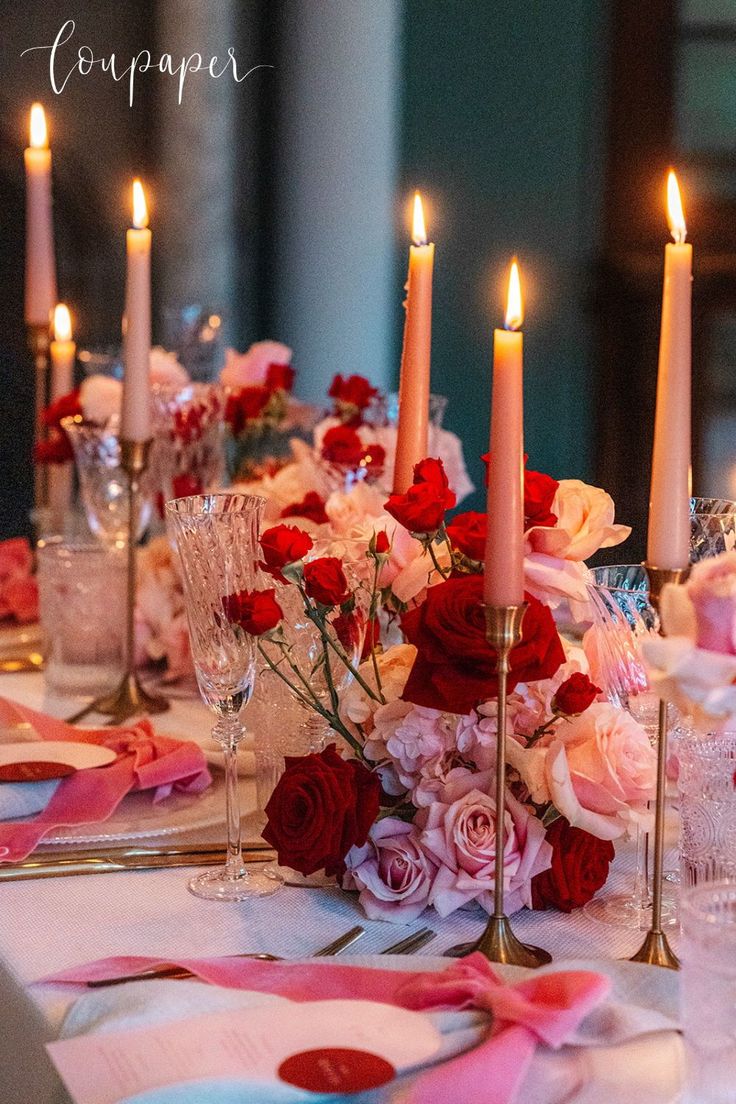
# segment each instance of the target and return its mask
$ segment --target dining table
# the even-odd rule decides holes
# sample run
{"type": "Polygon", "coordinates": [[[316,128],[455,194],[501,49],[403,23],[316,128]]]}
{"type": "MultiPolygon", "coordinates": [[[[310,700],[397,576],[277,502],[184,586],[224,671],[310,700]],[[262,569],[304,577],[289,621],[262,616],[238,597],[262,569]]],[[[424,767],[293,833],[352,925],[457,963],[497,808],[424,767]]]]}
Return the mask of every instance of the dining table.
{"type": "MultiPolygon", "coordinates": [[[[461,909],[444,918],[429,910],[406,927],[367,919],[355,895],[334,886],[311,887],[286,885],[273,896],[234,903],[202,900],[187,892],[191,869],[175,867],[0,882],[0,1101],[4,1104],[67,1104],[70,1100],[45,1051],[44,1044],[57,1037],[81,990],[66,986],[37,984],[44,976],[107,956],[145,955],[169,959],[233,955],[259,951],[293,960],[307,959],[319,947],[359,923],[366,931],[360,940],[342,954],[340,961],[371,964],[387,946],[422,926],[432,928],[435,938],[402,963],[413,969],[439,969],[450,962],[443,953],[460,942],[475,940],[483,931],[485,915],[478,907],[461,909]]],[[[513,928],[521,939],[550,951],[555,971],[574,965],[606,972],[625,999],[659,1011],[671,1021],[656,1045],[647,1034],[630,1042],[600,1047],[595,1060],[586,1052],[584,1067],[576,1071],[574,1092],[554,1069],[522,1099],[547,1104],[614,1104],[645,1088],[647,1104],[671,1104],[680,1097],[682,1048],[677,1028],[677,972],[626,961],[642,943],[642,932],[601,922],[579,909],[569,913],[522,910],[513,917],[513,928]]],[[[48,695],[42,673],[5,674],[0,687],[2,696],[59,717],[72,713],[79,700],[48,695]]],[[[157,731],[201,741],[208,737],[211,717],[197,698],[186,696],[173,698],[169,712],[154,718],[157,731]]],[[[220,843],[224,838],[224,805],[221,820],[181,831],[168,824],[163,835],[140,838],[139,843],[220,843]]],[[[636,850],[630,841],[616,842],[616,856],[603,894],[626,892],[632,885],[636,850]]],[[[261,826],[253,777],[242,779],[244,842],[257,840],[261,826]]],[[[674,824],[669,824],[667,866],[676,867],[674,824]]],[[[155,986],[211,988],[196,982],[161,982],[155,986]]],[[[500,967],[501,975],[519,976],[518,968],[500,967]]],[[[679,944],[676,926],[669,931],[674,948],[679,944]]],[[[368,1095],[365,1100],[387,1100],[390,1096],[368,1095]]],[[[97,843],[103,853],[110,841],[97,843]]]]}

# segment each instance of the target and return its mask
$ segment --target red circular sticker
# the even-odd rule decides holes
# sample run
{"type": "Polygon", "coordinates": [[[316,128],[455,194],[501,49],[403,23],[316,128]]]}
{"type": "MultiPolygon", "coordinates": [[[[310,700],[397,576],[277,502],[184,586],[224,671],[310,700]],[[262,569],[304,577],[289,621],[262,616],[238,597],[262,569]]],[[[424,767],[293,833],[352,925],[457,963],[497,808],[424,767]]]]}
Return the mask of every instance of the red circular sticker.
{"type": "Polygon", "coordinates": [[[278,1075],[282,1080],[299,1088],[316,1093],[354,1093],[374,1088],[387,1083],[397,1075],[394,1067],[386,1060],[369,1052],[345,1048],[324,1048],[306,1051],[290,1056],[279,1066],[278,1075]]]}

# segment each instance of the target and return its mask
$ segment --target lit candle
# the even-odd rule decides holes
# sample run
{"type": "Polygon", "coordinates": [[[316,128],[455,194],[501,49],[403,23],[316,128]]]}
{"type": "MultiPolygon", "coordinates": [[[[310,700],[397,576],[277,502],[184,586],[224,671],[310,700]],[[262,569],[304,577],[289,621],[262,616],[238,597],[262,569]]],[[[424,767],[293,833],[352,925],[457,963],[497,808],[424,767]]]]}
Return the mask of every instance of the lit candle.
{"type": "Polygon", "coordinates": [[[678,185],[674,172],[670,171],[668,178],[668,219],[674,242],[666,244],[651,485],[647,553],[647,562],[653,567],[677,569],[686,567],[689,561],[690,527],[689,504],[691,489],[691,337],[692,246],[685,241],[686,228],[678,185]]]}
{"type": "Polygon", "coordinates": [[[26,187],[25,313],[26,325],[49,327],[51,313],[57,298],[52,215],[51,152],[48,146],[47,129],[43,106],[34,102],[30,115],[30,145],[24,152],[26,187]]]}
{"type": "MultiPolygon", "coordinates": [[[[50,345],[50,351],[52,371],[51,380],[51,397],[52,403],[73,390],[76,346],[72,339],[71,317],[68,308],[63,304],[58,304],[54,311],[54,337],[50,345]]],[[[53,531],[57,533],[63,532],[65,518],[70,507],[72,484],[72,464],[50,464],[49,475],[49,502],[53,531]]]]}
{"type": "Polygon", "coordinates": [[[413,482],[413,467],[427,455],[431,348],[432,294],[434,243],[428,243],[421,200],[417,191],[414,201],[412,244],[410,249],[405,321],[401,367],[396,453],[393,486],[394,493],[404,493],[413,482]]]}
{"type": "Polygon", "coordinates": [[[523,336],[520,331],[523,315],[518,265],[514,258],[509,279],[505,328],[494,330],[493,380],[487,502],[487,538],[485,558],[484,599],[486,605],[499,607],[520,605],[524,599],[524,498],[523,489],[524,453],[523,430],[523,336]]]}
{"type": "Polygon", "coordinates": [[[150,437],[150,413],[149,368],[151,340],[151,287],[150,274],[151,252],[151,232],[148,226],[148,215],[144,191],[139,179],[133,181],[133,227],[127,230],[127,273],[124,327],[124,380],[121,427],[121,437],[126,440],[145,441],[150,437]]]}

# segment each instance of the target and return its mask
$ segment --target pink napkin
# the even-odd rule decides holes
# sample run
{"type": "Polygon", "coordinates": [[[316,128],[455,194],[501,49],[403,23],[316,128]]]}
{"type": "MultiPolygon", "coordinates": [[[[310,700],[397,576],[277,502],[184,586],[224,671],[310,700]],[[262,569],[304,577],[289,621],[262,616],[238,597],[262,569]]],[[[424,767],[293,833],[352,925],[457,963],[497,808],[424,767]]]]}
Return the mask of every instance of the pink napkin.
{"type": "Polygon", "coordinates": [[[129,726],[91,730],[76,728],[56,719],[0,697],[0,728],[28,722],[41,739],[80,742],[101,745],[116,751],[118,757],[109,765],[80,771],[63,779],[45,809],[30,821],[0,822],[0,861],[18,861],[26,857],[46,834],[55,828],[104,821],[114,812],[127,793],[138,790],[155,789],[153,800],[159,801],[170,795],[173,789],[189,793],[199,793],[210,784],[211,779],[203,752],[196,744],[156,734],[147,718],[129,726]]]}
{"type": "Polygon", "coordinates": [[[184,966],[202,980],[225,987],[276,994],[298,1002],[337,999],[373,1000],[419,1011],[480,1009],[492,1013],[494,1023],[488,1036],[479,1046],[418,1076],[405,1097],[405,1104],[444,1104],[451,1100],[462,1100],[466,1104],[513,1104],[538,1044],[558,1049],[588,1014],[607,994],[611,984],[605,976],[590,972],[575,971],[535,975],[514,986],[505,986],[482,955],[476,953],[438,973],[382,970],[329,963],[277,963],[237,958],[183,959],[165,960],[138,956],[113,957],[78,966],[41,979],[43,983],[83,984],[89,981],[137,973],[163,964],[184,966]]]}

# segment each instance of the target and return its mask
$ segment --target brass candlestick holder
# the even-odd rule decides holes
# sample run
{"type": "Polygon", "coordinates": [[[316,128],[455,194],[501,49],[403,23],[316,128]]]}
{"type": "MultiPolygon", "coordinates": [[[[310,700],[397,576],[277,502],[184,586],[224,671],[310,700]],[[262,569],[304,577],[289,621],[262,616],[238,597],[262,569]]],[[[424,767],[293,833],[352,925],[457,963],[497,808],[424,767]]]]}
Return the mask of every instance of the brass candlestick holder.
{"type": "MultiPolygon", "coordinates": [[[[34,361],[35,383],[34,426],[34,447],[42,442],[46,436],[44,421],[44,413],[49,397],[49,365],[50,333],[48,325],[30,323],[27,327],[27,343],[34,361]]],[[[34,463],[34,505],[37,510],[48,505],[49,492],[47,464],[34,463]]]]}
{"type": "MultiPolygon", "coordinates": [[[[634,961],[679,970],[680,962],[671,947],[662,927],[662,913],[666,780],[668,709],[667,702],[660,700],[658,721],[657,775],[655,809],[654,848],[651,926],[641,947],[630,960],[634,961]]],[[[650,585],[649,590],[651,604],[659,615],[661,594],[665,584],[681,584],[686,577],[689,569],[668,569],[658,568],[645,563],[650,585]]]]}
{"type": "Polygon", "coordinates": [[[487,641],[497,652],[498,692],[496,785],[495,790],[496,812],[494,910],[480,939],[468,949],[467,953],[478,951],[491,961],[530,967],[538,967],[551,961],[551,955],[543,949],[523,943],[515,936],[504,910],[504,884],[503,880],[505,837],[506,739],[507,678],[510,668],[509,656],[511,651],[520,641],[522,623],[527,604],[517,606],[485,607],[487,641]]]}
{"type": "Polygon", "coordinates": [[[147,468],[152,440],[142,442],[122,439],[120,443],[121,465],[128,478],[128,528],[127,551],[127,580],[125,673],[117,689],[111,693],[95,700],[68,719],[66,723],[75,723],[90,713],[98,713],[111,718],[113,723],[120,723],[133,716],[144,714],[160,714],[170,709],[169,701],[160,696],[150,694],[141,685],[135,669],[135,617],[137,570],[136,557],[138,517],[141,477],[147,468]]]}

